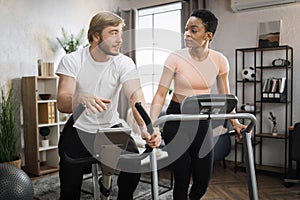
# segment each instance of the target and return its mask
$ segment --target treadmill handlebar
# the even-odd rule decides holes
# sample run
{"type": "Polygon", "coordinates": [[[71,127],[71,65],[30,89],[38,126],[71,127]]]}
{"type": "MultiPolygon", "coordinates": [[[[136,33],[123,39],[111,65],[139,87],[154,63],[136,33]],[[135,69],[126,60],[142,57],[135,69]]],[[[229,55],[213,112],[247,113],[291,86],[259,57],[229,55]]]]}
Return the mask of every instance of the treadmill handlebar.
{"type": "Polygon", "coordinates": [[[254,125],[253,121],[252,123],[251,121],[250,124],[245,128],[247,129],[242,129],[241,132],[243,132],[250,133],[254,125]]]}
{"type": "Polygon", "coordinates": [[[227,119],[248,119],[251,121],[245,130],[245,131],[250,132],[253,127],[256,123],[256,118],[253,114],[247,113],[232,113],[230,114],[172,114],[163,116],[159,118],[154,122],[153,123],[154,126],[157,126],[166,122],[171,121],[186,121],[205,120],[210,119],[214,120],[227,119]]]}

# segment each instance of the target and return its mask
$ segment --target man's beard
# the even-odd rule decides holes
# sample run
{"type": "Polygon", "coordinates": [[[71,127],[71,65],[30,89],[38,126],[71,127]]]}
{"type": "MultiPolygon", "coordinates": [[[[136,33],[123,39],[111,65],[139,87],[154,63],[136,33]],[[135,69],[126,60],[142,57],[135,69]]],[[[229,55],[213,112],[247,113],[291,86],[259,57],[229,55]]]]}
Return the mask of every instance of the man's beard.
{"type": "Polygon", "coordinates": [[[102,51],[107,55],[116,56],[119,54],[119,50],[117,53],[115,53],[111,51],[110,52],[109,46],[106,45],[105,42],[99,42],[98,47],[101,51],[102,51]]]}

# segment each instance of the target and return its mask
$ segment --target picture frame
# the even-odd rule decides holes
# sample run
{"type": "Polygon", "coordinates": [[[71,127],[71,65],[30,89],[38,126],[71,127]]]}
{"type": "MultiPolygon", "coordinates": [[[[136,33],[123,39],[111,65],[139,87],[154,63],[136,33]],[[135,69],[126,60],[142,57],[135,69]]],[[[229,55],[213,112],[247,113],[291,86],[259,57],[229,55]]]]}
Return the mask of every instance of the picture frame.
{"type": "Polygon", "coordinates": [[[277,20],[273,21],[261,22],[258,24],[258,46],[259,48],[270,47],[276,47],[280,45],[280,36],[281,20],[277,20]]]}

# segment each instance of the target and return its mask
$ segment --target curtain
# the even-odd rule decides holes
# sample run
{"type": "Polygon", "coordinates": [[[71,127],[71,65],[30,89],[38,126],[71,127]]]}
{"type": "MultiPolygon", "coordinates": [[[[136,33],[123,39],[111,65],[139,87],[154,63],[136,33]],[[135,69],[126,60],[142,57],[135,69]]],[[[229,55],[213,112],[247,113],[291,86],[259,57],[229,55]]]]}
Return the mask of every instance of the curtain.
{"type": "MultiPolygon", "coordinates": [[[[134,33],[135,25],[135,10],[131,9],[132,10],[122,10],[118,13],[125,21],[126,26],[124,27],[123,32],[123,42],[121,50],[122,53],[132,58],[134,62],[136,61],[135,50],[135,31],[134,33]]],[[[129,102],[123,91],[124,90],[121,90],[119,99],[118,110],[120,117],[126,121],[128,109],[129,109],[129,102]]]]}
{"type": "Polygon", "coordinates": [[[121,51],[126,55],[132,58],[134,62],[136,61],[135,58],[135,19],[135,10],[131,9],[132,10],[123,10],[120,12],[120,16],[125,20],[125,23],[126,25],[123,30],[123,38],[124,42],[123,42],[121,51]]]}

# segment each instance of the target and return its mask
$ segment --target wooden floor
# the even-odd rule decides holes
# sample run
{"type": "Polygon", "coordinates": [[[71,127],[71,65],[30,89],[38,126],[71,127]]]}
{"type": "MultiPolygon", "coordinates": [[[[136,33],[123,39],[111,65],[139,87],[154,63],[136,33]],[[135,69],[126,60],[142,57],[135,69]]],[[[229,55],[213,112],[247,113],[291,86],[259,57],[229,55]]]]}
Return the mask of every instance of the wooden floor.
{"type": "MultiPolygon", "coordinates": [[[[213,175],[207,192],[205,196],[200,200],[244,200],[249,199],[247,182],[245,170],[238,170],[235,174],[233,163],[227,162],[227,167],[225,170],[220,163],[215,163],[213,175]]],[[[282,175],[272,174],[264,174],[259,171],[256,175],[258,190],[259,200],[300,200],[300,183],[296,184],[288,188],[284,186],[284,181],[282,175]]]]}
{"type": "MultiPolygon", "coordinates": [[[[249,199],[246,172],[243,170],[238,170],[235,174],[233,162],[227,161],[227,167],[228,168],[224,169],[221,163],[217,162],[214,167],[213,175],[207,192],[201,200],[245,200],[249,199]]],[[[291,187],[285,187],[284,182],[284,177],[282,175],[274,174],[268,174],[257,172],[256,176],[258,189],[259,200],[300,200],[300,183],[293,184],[291,187]]],[[[160,170],[160,178],[170,178],[170,172],[164,170],[160,170]]],[[[32,180],[42,177],[31,177],[32,180]]]]}

